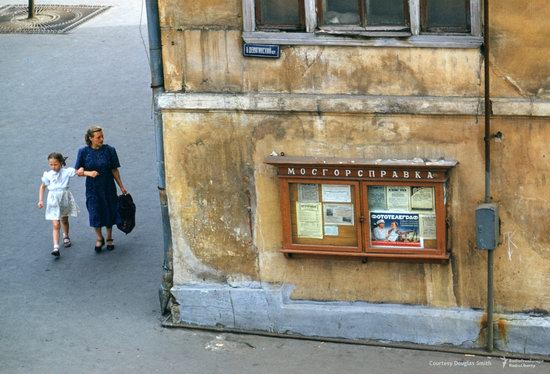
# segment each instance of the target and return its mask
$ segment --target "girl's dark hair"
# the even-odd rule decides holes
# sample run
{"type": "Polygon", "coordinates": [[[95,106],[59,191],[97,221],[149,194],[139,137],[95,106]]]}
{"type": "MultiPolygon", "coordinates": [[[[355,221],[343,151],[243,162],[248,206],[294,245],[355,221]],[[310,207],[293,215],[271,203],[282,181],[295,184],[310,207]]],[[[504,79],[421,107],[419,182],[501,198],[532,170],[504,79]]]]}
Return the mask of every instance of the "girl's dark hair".
{"type": "Polygon", "coordinates": [[[90,146],[91,146],[91,142],[90,138],[94,136],[94,133],[103,131],[103,129],[101,127],[97,126],[92,126],[87,130],[84,138],[87,145],[90,146]]]}
{"type": "Polygon", "coordinates": [[[64,157],[61,153],[53,152],[48,155],[48,160],[53,159],[57,160],[62,166],[66,166],[66,161],[68,157],[64,157]]]}

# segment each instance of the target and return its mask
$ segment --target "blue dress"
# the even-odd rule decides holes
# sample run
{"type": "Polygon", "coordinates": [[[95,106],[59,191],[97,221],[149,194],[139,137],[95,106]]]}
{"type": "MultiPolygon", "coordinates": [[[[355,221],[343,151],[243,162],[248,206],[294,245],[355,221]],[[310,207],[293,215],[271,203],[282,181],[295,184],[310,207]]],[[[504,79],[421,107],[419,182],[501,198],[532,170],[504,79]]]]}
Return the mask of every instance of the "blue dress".
{"type": "Polygon", "coordinates": [[[79,149],[75,167],[77,169],[83,167],[85,171],[96,171],[100,174],[94,178],[90,177],[86,177],[86,205],[89,215],[89,223],[91,227],[111,227],[119,221],[118,212],[118,202],[116,186],[112,170],[120,166],[117,154],[115,148],[105,144],[101,148],[97,149],[87,146],[79,149]]]}

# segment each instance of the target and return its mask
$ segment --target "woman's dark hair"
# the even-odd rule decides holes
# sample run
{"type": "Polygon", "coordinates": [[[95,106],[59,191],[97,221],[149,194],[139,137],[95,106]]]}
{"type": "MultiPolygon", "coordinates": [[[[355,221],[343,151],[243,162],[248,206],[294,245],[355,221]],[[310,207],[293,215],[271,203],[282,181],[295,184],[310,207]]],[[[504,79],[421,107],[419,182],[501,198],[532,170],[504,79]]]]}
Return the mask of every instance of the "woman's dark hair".
{"type": "Polygon", "coordinates": [[[93,137],[96,132],[100,132],[104,130],[101,127],[97,126],[91,126],[86,132],[85,137],[85,141],[88,146],[91,146],[91,142],[90,138],[93,137]]]}
{"type": "Polygon", "coordinates": [[[57,160],[62,166],[66,166],[66,159],[69,157],[64,157],[61,153],[53,152],[48,155],[48,160],[53,159],[57,160]]]}

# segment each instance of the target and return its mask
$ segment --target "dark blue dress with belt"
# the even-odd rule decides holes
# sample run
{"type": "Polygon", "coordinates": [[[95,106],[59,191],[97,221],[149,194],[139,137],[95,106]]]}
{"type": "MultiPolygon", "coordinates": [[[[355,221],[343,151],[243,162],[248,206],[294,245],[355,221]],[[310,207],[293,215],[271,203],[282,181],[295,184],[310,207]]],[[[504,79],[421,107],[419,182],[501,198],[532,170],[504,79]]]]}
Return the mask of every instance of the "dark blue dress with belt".
{"type": "Polygon", "coordinates": [[[77,169],[83,167],[85,171],[96,171],[100,174],[94,178],[90,177],[86,177],[86,205],[89,215],[89,223],[91,227],[111,227],[119,221],[118,212],[118,202],[116,186],[112,170],[120,166],[117,154],[115,148],[105,144],[101,148],[97,149],[87,146],[79,149],[75,167],[77,169]]]}

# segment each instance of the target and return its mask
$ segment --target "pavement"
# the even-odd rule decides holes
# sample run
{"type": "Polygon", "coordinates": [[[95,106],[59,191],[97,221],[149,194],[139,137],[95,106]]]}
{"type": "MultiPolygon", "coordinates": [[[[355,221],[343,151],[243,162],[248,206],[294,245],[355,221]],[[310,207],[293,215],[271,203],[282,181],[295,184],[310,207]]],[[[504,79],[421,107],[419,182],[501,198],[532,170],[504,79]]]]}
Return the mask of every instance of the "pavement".
{"type": "MultiPolygon", "coordinates": [[[[374,373],[531,373],[550,372],[549,363],[506,361],[500,358],[417,350],[365,346],[161,327],[158,296],[162,267],[162,235],[157,182],[150,82],[147,54],[145,17],[140,0],[71,1],[59,0],[55,4],[110,4],[112,8],[65,34],[40,35],[0,34],[0,286],[0,373],[374,373]],[[51,224],[44,219],[44,211],[36,207],[41,174],[48,169],[47,154],[57,151],[69,156],[68,165],[74,164],[78,148],[84,145],[84,132],[92,123],[104,126],[106,142],[116,147],[121,163],[121,177],[137,205],[137,228],[127,236],[115,229],[116,251],[97,254],[93,251],[94,233],[88,226],[84,195],[84,179],[76,178],[71,181],[71,189],[82,211],[78,218],[71,219],[72,248],[63,249],[59,261],[51,256],[51,224]]],[[[27,2],[0,0],[0,6],[27,2]]]]}

